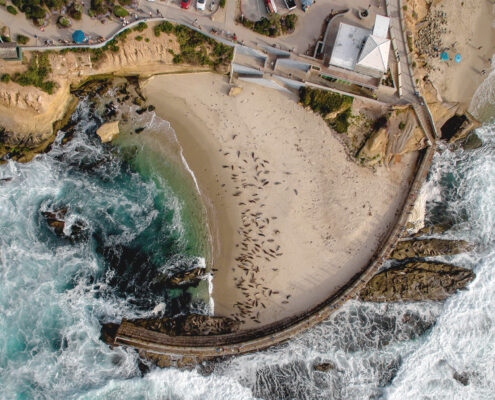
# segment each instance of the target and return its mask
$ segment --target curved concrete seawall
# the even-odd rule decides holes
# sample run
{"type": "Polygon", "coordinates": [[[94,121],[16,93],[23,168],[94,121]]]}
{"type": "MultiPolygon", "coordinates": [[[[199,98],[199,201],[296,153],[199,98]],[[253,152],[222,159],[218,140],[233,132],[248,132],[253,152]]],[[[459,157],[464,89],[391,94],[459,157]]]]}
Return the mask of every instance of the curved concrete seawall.
{"type": "Polygon", "coordinates": [[[347,300],[356,296],[359,292],[377,272],[384,260],[388,257],[405,228],[408,219],[408,215],[413,206],[420,189],[428,174],[437,145],[434,143],[420,153],[417,163],[414,178],[409,188],[409,192],[402,206],[402,211],[397,217],[396,222],[385,237],[383,243],[368,264],[334,295],[307,311],[296,316],[277,321],[259,328],[229,334],[205,336],[172,336],[138,327],[129,322],[123,322],[117,330],[111,344],[129,346],[139,349],[141,355],[147,358],[155,360],[161,366],[175,365],[180,366],[189,365],[214,358],[258,351],[286,341],[298,334],[326,319],[347,300]]]}

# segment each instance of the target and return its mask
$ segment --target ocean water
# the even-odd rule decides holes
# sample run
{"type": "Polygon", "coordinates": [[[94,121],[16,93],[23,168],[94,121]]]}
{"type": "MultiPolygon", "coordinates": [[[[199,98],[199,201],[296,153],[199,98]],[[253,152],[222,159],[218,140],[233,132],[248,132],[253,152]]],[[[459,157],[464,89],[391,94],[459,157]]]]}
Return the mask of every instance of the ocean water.
{"type": "Polygon", "coordinates": [[[161,149],[160,133],[169,128],[150,113],[136,124],[156,127],[141,136],[124,134],[117,148],[100,145],[91,132],[95,123],[82,105],[76,117],[81,123],[73,140],[64,146],[56,144],[50,152],[27,164],[9,163],[0,167],[0,178],[12,177],[12,181],[0,183],[0,399],[417,399],[494,399],[495,393],[495,249],[493,236],[495,213],[495,125],[488,114],[484,126],[476,131],[485,143],[479,150],[453,152],[444,147],[437,153],[423,194],[426,198],[426,223],[450,222],[453,226],[439,237],[465,239],[477,245],[471,253],[439,259],[474,269],[477,276],[468,288],[442,303],[428,302],[393,304],[377,304],[349,301],[328,320],[287,343],[256,354],[251,354],[215,363],[213,371],[200,367],[190,370],[152,368],[143,376],[135,352],[122,348],[111,350],[99,340],[100,322],[153,314],[152,309],[171,314],[189,309],[208,311],[204,294],[167,291],[148,283],[162,270],[201,264],[208,253],[200,216],[194,213],[193,183],[183,187],[171,154],[169,165],[163,163],[161,149]],[[85,228],[78,240],[58,238],[49,228],[39,212],[69,206],[67,230],[78,220],[85,228]],[[314,364],[329,363],[327,372],[314,371],[314,364]]]}

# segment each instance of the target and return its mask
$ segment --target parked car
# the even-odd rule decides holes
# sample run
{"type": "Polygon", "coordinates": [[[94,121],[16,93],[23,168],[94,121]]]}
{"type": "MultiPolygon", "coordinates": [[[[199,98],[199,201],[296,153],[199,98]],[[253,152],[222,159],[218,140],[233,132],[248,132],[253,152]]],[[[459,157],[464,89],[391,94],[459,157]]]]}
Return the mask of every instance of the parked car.
{"type": "Polygon", "coordinates": [[[188,9],[191,3],[191,0],[181,0],[181,8],[186,9],[188,9]]]}
{"type": "Polygon", "coordinates": [[[199,10],[203,10],[201,11],[205,10],[206,4],[206,0],[197,0],[196,3],[196,8],[199,10]]]}
{"type": "Polygon", "coordinates": [[[286,6],[289,10],[292,10],[296,8],[296,4],[295,0],[284,0],[284,2],[286,6]]]}

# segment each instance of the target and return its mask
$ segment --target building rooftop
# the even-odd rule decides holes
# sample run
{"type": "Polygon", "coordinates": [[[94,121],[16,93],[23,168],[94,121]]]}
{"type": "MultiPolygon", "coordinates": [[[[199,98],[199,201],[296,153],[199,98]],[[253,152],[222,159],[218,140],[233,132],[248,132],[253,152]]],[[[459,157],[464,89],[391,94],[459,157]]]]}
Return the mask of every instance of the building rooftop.
{"type": "Polygon", "coordinates": [[[387,38],[390,21],[390,19],[391,18],[380,15],[377,14],[375,18],[375,22],[372,35],[382,38],[387,38]]]}
{"type": "Polygon", "coordinates": [[[334,65],[346,69],[353,70],[358,60],[359,55],[367,39],[371,32],[370,30],[343,23],[341,22],[333,48],[330,60],[330,65],[334,65]]]}
{"type": "Polygon", "coordinates": [[[368,68],[371,68],[380,71],[384,73],[387,71],[390,46],[390,40],[382,37],[378,37],[374,35],[370,35],[367,39],[363,49],[362,50],[358,60],[357,65],[368,68]]]}
{"type": "Polygon", "coordinates": [[[15,59],[13,60],[19,59],[19,55],[17,49],[17,43],[15,42],[0,42],[0,57],[1,59],[10,60],[15,59]]]}

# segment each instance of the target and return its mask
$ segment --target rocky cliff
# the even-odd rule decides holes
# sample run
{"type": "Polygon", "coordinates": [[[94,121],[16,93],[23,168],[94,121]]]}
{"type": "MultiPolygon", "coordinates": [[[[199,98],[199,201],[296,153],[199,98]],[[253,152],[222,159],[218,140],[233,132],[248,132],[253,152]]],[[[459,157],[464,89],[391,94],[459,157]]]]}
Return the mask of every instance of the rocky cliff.
{"type": "Polygon", "coordinates": [[[443,255],[453,255],[458,254],[472,250],[473,246],[468,242],[461,240],[445,240],[432,238],[434,239],[412,240],[399,241],[391,255],[391,258],[401,260],[408,258],[421,257],[429,257],[443,255]]]}
{"type": "Polygon", "coordinates": [[[381,302],[436,300],[444,300],[458,290],[464,288],[474,279],[475,275],[471,270],[451,265],[439,263],[418,262],[420,263],[409,263],[383,271],[374,276],[360,293],[360,299],[364,301],[381,302]]]}
{"type": "MultiPolygon", "coordinates": [[[[48,79],[57,83],[57,89],[50,95],[35,87],[29,86],[24,87],[12,82],[0,82],[0,127],[6,131],[10,142],[27,142],[38,144],[53,133],[53,122],[61,118],[68,109],[70,101],[70,85],[76,85],[92,76],[104,74],[127,75],[133,74],[146,77],[156,73],[209,70],[210,66],[195,66],[187,64],[173,64],[174,54],[180,53],[179,45],[174,35],[162,33],[159,37],[154,36],[151,28],[141,32],[131,32],[125,39],[125,45],[119,42],[120,46],[116,47],[117,51],[107,51],[97,59],[88,52],[54,52],[49,54],[51,69],[48,79]],[[136,36],[141,36],[144,40],[136,40],[136,36]]],[[[24,51],[24,61],[13,62],[0,60],[0,72],[12,74],[24,72],[33,52],[24,51]]]]}

